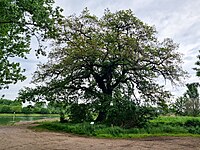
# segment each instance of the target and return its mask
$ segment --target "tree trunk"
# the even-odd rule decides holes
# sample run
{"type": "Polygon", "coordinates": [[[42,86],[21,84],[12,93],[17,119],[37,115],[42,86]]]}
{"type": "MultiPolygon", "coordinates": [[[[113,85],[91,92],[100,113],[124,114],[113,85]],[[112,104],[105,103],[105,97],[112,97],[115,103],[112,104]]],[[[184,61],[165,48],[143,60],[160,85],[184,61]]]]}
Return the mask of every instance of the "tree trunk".
{"type": "Polygon", "coordinates": [[[106,120],[107,114],[110,104],[110,103],[112,100],[112,90],[108,90],[104,92],[104,97],[101,102],[101,108],[100,106],[98,117],[96,118],[96,122],[105,122],[106,120]]]}

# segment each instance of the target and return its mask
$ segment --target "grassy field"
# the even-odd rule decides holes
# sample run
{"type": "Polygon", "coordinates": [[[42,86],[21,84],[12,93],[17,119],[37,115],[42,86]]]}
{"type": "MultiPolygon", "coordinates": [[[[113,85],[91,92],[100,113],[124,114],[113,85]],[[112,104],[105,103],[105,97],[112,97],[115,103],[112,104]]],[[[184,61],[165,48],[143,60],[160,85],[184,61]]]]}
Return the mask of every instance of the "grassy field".
{"type": "Polygon", "coordinates": [[[200,137],[200,117],[177,117],[162,116],[150,121],[145,127],[141,128],[137,128],[125,129],[118,127],[111,127],[104,125],[100,124],[96,124],[92,125],[89,123],[72,124],[70,123],[48,122],[44,122],[39,125],[40,126],[34,127],[34,129],[39,130],[47,129],[49,130],[66,132],[81,135],[92,136],[96,137],[113,138],[138,138],[154,136],[187,136],[200,137]]]}
{"type": "Polygon", "coordinates": [[[163,123],[167,124],[176,123],[174,124],[179,123],[184,123],[189,120],[199,120],[200,122],[200,117],[196,117],[186,116],[159,116],[159,117],[155,119],[150,121],[152,123],[163,123]]]}

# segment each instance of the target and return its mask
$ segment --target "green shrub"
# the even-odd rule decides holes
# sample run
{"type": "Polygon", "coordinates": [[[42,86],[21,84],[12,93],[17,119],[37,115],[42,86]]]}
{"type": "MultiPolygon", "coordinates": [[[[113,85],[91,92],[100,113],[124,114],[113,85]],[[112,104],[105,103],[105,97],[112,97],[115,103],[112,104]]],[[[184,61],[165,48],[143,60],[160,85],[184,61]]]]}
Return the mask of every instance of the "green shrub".
{"type": "Polygon", "coordinates": [[[188,120],[185,122],[185,126],[188,127],[200,127],[200,120],[196,119],[190,119],[192,120],[188,120]]]}
{"type": "Polygon", "coordinates": [[[22,111],[22,107],[20,106],[11,106],[11,108],[12,112],[19,113],[23,112],[22,111]]]}
{"type": "Polygon", "coordinates": [[[142,129],[135,128],[131,128],[127,131],[130,131],[127,133],[134,134],[138,134],[142,132],[142,129]]]}
{"type": "Polygon", "coordinates": [[[194,134],[200,134],[200,127],[199,126],[197,127],[190,127],[188,128],[188,132],[194,134]]]}
{"type": "Polygon", "coordinates": [[[94,133],[94,127],[91,125],[87,123],[82,123],[84,124],[74,124],[76,125],[72,124],[73,125],[69,126],[71,134],[72,133],[84,135],[93,135],[94,133]]]}
{"type": "Polygon", "coordinates": [[[148,121],[156,117],[157,115],[156,111],[155,109],[151,107],[141,106],[136,105],[134,102],[126,99],[120,98],[115,98],[113,101],[113,105],[109,110],[107,116],[107,122],[109,125],[120,126],[125,128],[129,128],[138,127],[140,128],[145,126],[148,121]]]}
{"type": "Polygon", "coordinates": [[[12,113],[13,112],[11,108],[11,106],[7,105],[1,105],[0,108],[0,113],[12,113]]]}
{"type": "Polygon", "coordinates": [[[27,114],[29,114],[33,113],[33,108],[30,106],[26,106],[28,107],[23,107],[22,109],[22,113],[27,114]]]}
{"type": "Polygon", "coordinates": [[[69,119],[74,123],[81,123],[83,122],[92,121],[92,117],[89,107],[89,105],[85,104],[79,104],[76,103],[72,104],[70,108],[70,112],[69,119]]]}
{"type": "Polygon", "coordinates": [[[119,127],[105,127],[107,128],[97,129],[95,133],[96,133],[96,135],[110,134],[111,135],[115,137],[119,137],[121,133],[122,134],[125,134],[127,132],[125,130],[119,127]]]}
{"type": "Polygon", "coordinates": [[[46,108],[41,108],[40,113],[43,114],[48,114],[49,112],[50,111],[46,108]]]}

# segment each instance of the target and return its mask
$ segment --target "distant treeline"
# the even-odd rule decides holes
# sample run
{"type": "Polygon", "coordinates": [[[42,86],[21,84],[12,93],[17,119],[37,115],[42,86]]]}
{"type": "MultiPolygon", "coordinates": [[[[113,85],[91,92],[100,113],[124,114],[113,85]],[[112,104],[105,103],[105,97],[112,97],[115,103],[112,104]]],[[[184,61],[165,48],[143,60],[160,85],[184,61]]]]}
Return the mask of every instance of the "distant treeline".
{"type": "Polygon", "coordinates": [[[29,105],[25,107],[23,107],[22,103],[16,100],[12,101],[13,100],[1,99],[0,100],[0,113],[20,113],[29,114],[33,113],[44,114],[56,114],[58,113],[58,109],[57,111],[53,106],[49,105],[45,106],[47,105],[43,102],[39,102],[35,103],[35,105],[34,106],[30,105],[29,105]]]}

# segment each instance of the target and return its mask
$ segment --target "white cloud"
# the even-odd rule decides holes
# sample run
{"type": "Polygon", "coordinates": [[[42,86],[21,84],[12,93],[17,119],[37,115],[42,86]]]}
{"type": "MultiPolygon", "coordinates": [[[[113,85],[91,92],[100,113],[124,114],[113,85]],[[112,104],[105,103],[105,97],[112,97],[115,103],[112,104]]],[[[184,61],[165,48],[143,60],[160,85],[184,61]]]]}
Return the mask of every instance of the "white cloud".
{"type": "MultiPolygon", "coordinates": [[[[197,59],[198,51],[200,48],[200,29],[199,31],[200,23],[200,10],[199,8],[200,4],[200,0],[136,0],[132,1],[128,0],[100,0],[96,1],[92,0],[56,0],[56,4],[65,9],[64,14],[68,16],[74,13],[79,14],[87,6],[91,13],[101,17],[105,9],[108,8],[114,12],[121,9],[132,9],[136,16],[143,21],[151,25],[155,25],[158,32],[159,39],[162,39],[168,37],[172,38],[175,42],[180,44],[180,47],[178,51],[184,54],[183,61],[184,61],[183,68],[190,73],[191,77],[184,82],[196,82],[200,80],[195,76],[195,71],[191,69],[196,66],[194,64],[197,59]]],[[[22,66],[27,69],[26,75],[28,76],[28,79],[22,83],[19,82],[17,85],[12,85],[9,90],[5,90],[1,91],[0,95],[5,94],[7,98],[11,99],[15,98],[19,89],[25,85],[29,87],[30,78],[31,74],[35,71],[37,62],[46,60],[43,58],[37,60],[32,52],[27,61],[19,60],[22,62],[22,66]]],[[[169,86],[166,87],[171,90],[173,94],[178,95],[184,92],[185,88],[172,88],[169,86]]],[[[35,44],[32,44],[32,47],[35,47],[35,44]]]]}

